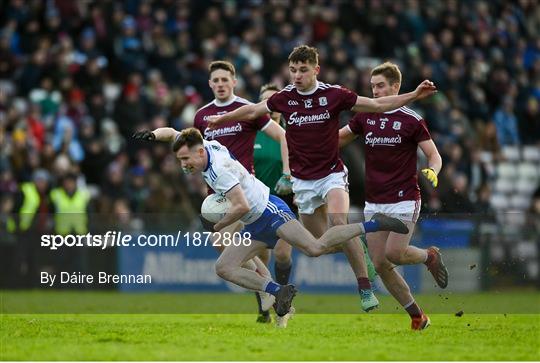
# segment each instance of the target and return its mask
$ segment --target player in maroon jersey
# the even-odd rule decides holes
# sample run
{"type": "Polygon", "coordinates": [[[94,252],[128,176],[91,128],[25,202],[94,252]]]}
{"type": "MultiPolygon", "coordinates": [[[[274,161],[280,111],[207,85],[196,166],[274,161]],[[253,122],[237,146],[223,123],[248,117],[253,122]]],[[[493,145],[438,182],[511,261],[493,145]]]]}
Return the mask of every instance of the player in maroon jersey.
{"type": "MultiPolygon", "coordinates": [[[[316,236],[321,236],[328,227],[328,219],[331,225],[346,224],[349,205],[347,171],[339,157],[338,137],[339,125],[339,114],[346,109],[356,112],[382,112],[395,109],[415,100],[429,96],[436,92],[436,88],[432,82],[426,80],[420,84],[414,92],[393,96],[373,99],[362,97],[342,87],[323,83],[316,80],[320,70],[318,62],[318,54],[317,49],[303,45],[294,49],[288,58],[289,69],[292,83],[268,99],[253,105],[244,106],[228,114],[209,117],[213,127],[219,127],[221,123],[233,120],[253,120],[269,112],[281,112],[287,123],[286,137],[289,150],[289,160],[295,196],[302,222],[310,232],[316,236]]],[[[378,301],[372,291],[368,277],[362,247],[358,238],[345,243],[343,249],[357,278],[362,308],[368,311],[378,306],[378,301]]]]}
{"type": "MultiPolygon", "coordinates": [[[[279,125],[272,121],[267,114],[262,115],[253,121],[248,122],[237,119],[233,119],[220,125],[213,129],[208,128],[208,116],[230,112],[242,106],[252,103],[234,94],[234,89],[237,83],[235,69],[230,62],[218,60],[209,64],[209,85],[214,95],[215,99],[197,111],[194,118],[194,127],[198,129],[206,140],[216,140],[226,147],[237,160],[250,172],[254,174],[254,165],[253,156],[255,139],[258,131],[262,131],[281,144],[281,153],[284,160],[283,167],[283,174],[276,184],[276,188],[286,194],[291,192],[290,173],[287,157],[288,152],[286,147],[285,132],[279,125]]],[[[259,310],[258,322],[272,322],[268,310],[263,309],[264,300],[261,304],[261,296],[257,295],[259,310]]],[[[239,222],[231,225],[220,231],[232,233],[240,231],[244,225],[239,222]]],[[[265,265],[257,257],[254,261],[262,271],[260,264],[265,265]]]]}
{"type": "MultiPolygon", "coordinates": [[[[349,123],[339,131],[339,145],[344,146],[360,136],[365,146],[365,167],[366,171],[365,184],[366,198],[365,217],[369,218],[376,213],[383,213],[403,220],[409,227],[409,234],[403,235],[385,232],[374,232],[366,235],[369,252],[377,272],[388,290],[410,315],[412,320],[412,329],[420,330],[430,325],[430,320],[419,307],[412,296],[408,285],[394,267],[398,265],[425,263],[440,287],[446,288],[448,280],[448,273],[442,261],[440,253],[436,247],[431,247],[426,250],[409,245],[420,208],[420,191],[417,179],[417,147],[427,156],[428,168],[421,170],[435,188],[438,181],[437,177],[442,165],[441,158],[421,116],[409,108],[404,106],[384,113],[357,113],[349,123]]],[[[374,98],[398,94],[401,83],[401,73],[397,65],[387,62],[373,69],[371,73],[371,86],[374,98]]]]}
{"type": "MultiPolygon", "coordinates": [[[[224,61],[214,61],[209,66],[209,85],[214,95],[215,99],[197,111],[194,118],[194,127],[199,129],[205,140],[216,140],[229,149],[235,158],[249,171],[253,173],[253,156],[254,142],[258,131],[262,131],[281,144],[281,153],[284,158],[287,154],[284,130],[272,121],[267,113],[250,122],[234,119],[224,123],[213,129],[208,128],[208,116],[219,115],[230,112],[242,106],[252,104],[252,103],[234,94],[234,89],[237,83],[235,69],[231,63],[224,61]]],[[[283,164],[283,174],[290,175],[288,161],[283,164]]]]}

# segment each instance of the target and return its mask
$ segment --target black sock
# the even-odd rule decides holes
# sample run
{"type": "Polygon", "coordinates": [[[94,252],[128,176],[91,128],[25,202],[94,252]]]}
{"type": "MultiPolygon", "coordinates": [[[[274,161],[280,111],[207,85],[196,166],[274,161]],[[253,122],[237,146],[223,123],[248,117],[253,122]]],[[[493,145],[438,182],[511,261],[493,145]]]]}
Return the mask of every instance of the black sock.
{"type": "Polygon", "coordinates": [[[411,318],[415,317],[419,317],[422,315],[422,311],[419,307],[415,301],[413,301],[412,304],[411,304],[407,307],[405,309],[407,312],[411,317],[411,318]]]}
{"type": "Polygon", "coordinates": [[[259,314],[263,314],[264,313],[262,309],[262,305],[261,300],[259,293],[256,292],[255,294],[258,306],[258,310],[259,314]]]}
{"type": "Polygon", "coordinates": [[[281,285],[286,285],[288,284],[292,266],[292,264],[290,260],[289,262],[285,264],[276,262],[274,266],[275,274],[276,278],[276,282],[280,284],[281,285]]]}

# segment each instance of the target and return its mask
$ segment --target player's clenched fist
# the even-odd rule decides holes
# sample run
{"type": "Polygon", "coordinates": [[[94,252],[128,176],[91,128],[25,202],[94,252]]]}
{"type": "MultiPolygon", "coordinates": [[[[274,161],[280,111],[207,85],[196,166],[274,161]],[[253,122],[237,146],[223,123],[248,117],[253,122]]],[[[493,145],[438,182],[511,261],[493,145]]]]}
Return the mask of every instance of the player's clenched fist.
{"type": "Polygon", "coordinates": [[[152,141],[156,139],[155,135],[152,131],[146,130],[142,130],[144,131],[135,132],[132,136],[133,139],[152,141]]]}
{"type": "Polygon", "coordinates": [[[438,178],[436,172],[431,168],[426,168],[422,170],[422,174],[427,178],[433,187],[437,187],[438,183],[438,178]]]}
{"type": "Polygon", "coordinates": [[[426,97],[430,96],[437,92],[437,89],[433,82],[428,80],[424,80],[416,89],[415,91],[416,95],[416,100],[422,99],[426,97]]]}
{"type": "Polygon", "coordinates": [[[275,192],[279,195],[287,195],[291,193],[292,193],[292,183],[290,178],[290,174],[283,174],[279,180],[277,182],[274,188],[275,192]]]}
{"type": "Polygon", "coordinates": [[[218,127],[217,126],[219,122],[220,116],[216,115],[212,115],[207,118],[208,126],[208,128],[212,129],[216,127],[218,127]]]}

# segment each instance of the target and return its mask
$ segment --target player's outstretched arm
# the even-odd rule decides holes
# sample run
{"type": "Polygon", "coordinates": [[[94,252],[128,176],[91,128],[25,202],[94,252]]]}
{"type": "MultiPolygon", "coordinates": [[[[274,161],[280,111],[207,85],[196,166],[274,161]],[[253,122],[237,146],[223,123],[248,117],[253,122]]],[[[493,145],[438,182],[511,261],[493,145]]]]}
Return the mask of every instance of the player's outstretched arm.
{"type": "Polygon", "coordinates": [[[165,127],[164,128],[160,128],[156,129],[152,132],[155,136],[156,140],[161,141],[169,142],[173,142],[178,134],[180,133],[173,128],[165,127]]]}
{"type": "Polygon", "coordinates": [[[145,130],[135,132],[132,136],[133,139],[149,141],[161,141],[170,142],[174,141],[176,136],[179,132],[171,128],[159,128],[153,131],[145,130]]]}
{"type": "Polygon", "coordinates": [[[415,91],[399,95],[380,97],[375,99],[359,96],[357,98],[356,104],[352,107],[352,111],[357,112],[374,112],[379,113],[393,110],[403,106],[411,102],[425,98],[432,95],[437,92],[436,86],[430,80],[424,80],[416,89],[415,91]]]}
{"type": "Polygon", "coordinates": [[[349,127],[345,126],[339,130],[339,147],[341,148],[347,145],[353,141],[357,138],[357,135],[352,132],[349,127]]]}
{"type": "Polygon", "coordinates": [[[250,207],[248,202],[244,194],[242,187],[238,184],[230,189],[225,195],[231,201],[231,205],[228,211],[225,215],[220,221],[216,223],[214,227],[215,231],[218,231],[231,224],[241,219],[244,215],[250,211],[250,207]]]}
{"type": "Polygon", "coordinates": [[[242,106],[231,112],[221,115],[215,115],[208,117],[208,127],[213,128],[217,127],[220,123],[233,120],[246,121],[255,119],[264,115],[269,112],[266,105],[266,99],[256,104],[251,104],[242,106]]]}
{"type": "Polygon", "coordinates": [[[437,187],[438,183],[438,175],[442,167],[442,159],[433,141],[434,140],[426,140],[419,143],[419,147],[426,156],[428,164],[428,168],[422,169],[422,173],[429,181],[433,187],[437,187]]]}

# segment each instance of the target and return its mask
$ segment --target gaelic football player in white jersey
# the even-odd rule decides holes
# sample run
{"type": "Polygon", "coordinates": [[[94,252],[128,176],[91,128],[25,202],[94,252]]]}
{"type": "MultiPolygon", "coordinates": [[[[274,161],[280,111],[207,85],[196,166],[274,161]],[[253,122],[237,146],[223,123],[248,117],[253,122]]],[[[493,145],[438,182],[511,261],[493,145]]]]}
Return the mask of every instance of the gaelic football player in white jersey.
{"type": "Polygon", "coordinates": [[[330,252],[340,244],[364,233],[384,230],[407,234],[408,230],[404,223],[397,219],[375,214],[369,222],[336,226],[327,230],[320,238],[316,238],[298,222],[289,207],[278,197],[270,194],[267,186],[253,176],[235,159],[231,157],[227,148],[215,141],[205,141],[197,129],[189,128],[179,132],[171,128],[160,128],[153,131],[143,131],[136,135],[145,140],[173,141],[173,151],[180,162],[184,172],[189,173],[201,172],[207,184],[216,192],[228,198],[232,203],[226,215],[215,224],[205,221],[206,227],[212,231],[219,230],[239,220],[246,224],[241,233],[249,232],[251,236],[250,241],[239,246],[231,245],[225,248],[216,263],[216,273],[224,279],[245,288],[257,291],[263,291],[275,296],[275,309],[278,316],[283,316],[289,313],[290,307],[297,290],[293,285],[279,285],[269,277],[264,277],[254,271],[244,268],[244,263],[268,248],[273,248],[280,237],[308,256],[315,257],[330,252]]]}
{"type": "MultiPolygon", "coordinates": [[[[383,112],[398,108],[410,102],[432,95],[437,90],[431,81],[427,80],[421,83],[415,91],[401,95],[372,99],[360,96],[340,86],[326,84],[316,80],[320,70],[318,62],[318,53],[315,48],[303,45],[294,49],[288,58],[290,75],[292,83],[268,99],[253,105],[243,106],[230,113],[209,118],[209,123],[217,127],[223,122],[227,122],[233,119],[246,120],[253,120],[269,112],[281,112],[287,123],[286,136],[289,153],[289,164],[291,171],[295,198],[303,224],[314,236],[321,236],[328,227],[328,220],[332,226],[346,224],[349,210],[349,203],[347,170],[340,158],[338,145],[339,115],[343,110],[351,110],[355,112],[383,112]]],[[[373,293],[368,276],[363,249],[358,239],[352,239],[342,246],[357,280],[362,309],[368,311],[378,306],[378,301],[373,293]]]]}
{"type": "MultiPolygon", "coordinates": [[[[381,232],[371,233],[366,236],[370,255],[377,271],[387,289],[411,316],[411,328],[419,331],[429,326],[430,321],[417,304],[412,296],[408,285],[394,267],[398,265],[425,263],[440,287],[445,288],[448,282],[448,273],[442,261],[440,253],[436,247],[422,249],[409,245],[420,210],[420,191],[417,179],[417,152],[418,146],[427,157],[428,167],[421,171],[435,188],[438,182],[437,176],[442,166],[442,160],[427,128],[425,121],[414,111],[406,106],[382,113],[357,113],[349,123],[339,131],[339,143],[342,147],[360,136],[365,146],[365,184],[366,196],[365,217],[369,219],[375,213],[381,213],[401,219],[408,225],[410,233],[406,235],[389,232],[381,232]]],[[[374,98],[399,94],[401,82],[401,73],[397,65],[387,62],[373,69],[371,73],[371,86],[374,98]]]]}
{"type": "MultiPolygon", "coordinates": [[[[214,96],[212,101],[199,109],[195,114],[193,126],[198,129],[206,140],[215,140],[226,146],[231,153],[250,173],[254,173],[254,143],[258,130],[281,145],[279,151],[286,162],[282,164],[282,174],[275,187],[286,193],[291,193],[290,172],[286,157],[288,152],[286,148],[285,131],[270,119],[269,115],[265,114],[253,121],[232,120],[213,129],[208,128],[207,118],[212,115],[230,112],[242,106],[251,102],[235,95],[234,90],[237,84],[236,73],[234,65],[227,61],[217,60],[210,63],[208,67],[209,77],[208,83],[214,96]]],[[[271,322],[271,317],[268,311],[263,308],[265,295],[256,293],[259,311],[257,322],[271,322]]],[[[243,227],[241,221],[236,224],[230,225],[220,233],[231,233],[238,232],[243,227]]],[[[255,257],[254,261],[258,266],[259,262],[255,257]]]]}

